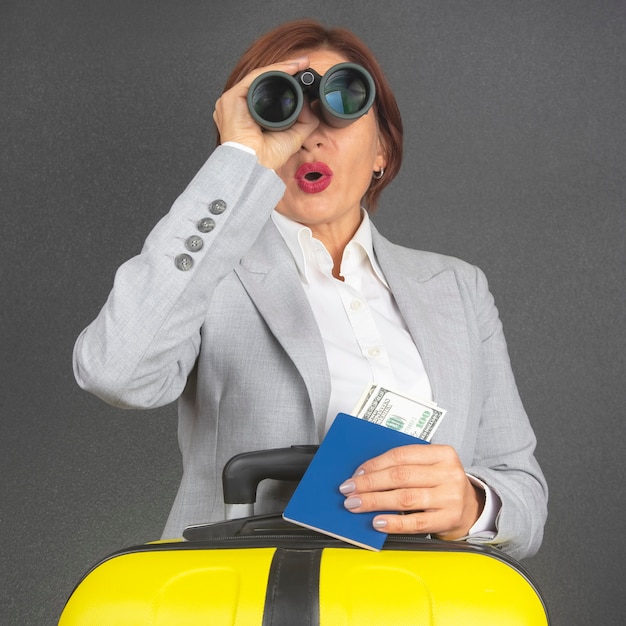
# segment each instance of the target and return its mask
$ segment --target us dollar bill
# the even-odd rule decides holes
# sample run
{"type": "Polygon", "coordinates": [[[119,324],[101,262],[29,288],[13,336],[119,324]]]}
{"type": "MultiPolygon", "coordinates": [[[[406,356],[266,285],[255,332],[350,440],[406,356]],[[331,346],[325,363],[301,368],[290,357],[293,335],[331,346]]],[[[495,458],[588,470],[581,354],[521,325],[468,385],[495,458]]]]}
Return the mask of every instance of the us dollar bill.
{"type": "Polygon", "coordinates": [[[379,385],[371,384],[365,390],[353,412],[356,417],[396,430],[403,432],[426,441],[430,441],[445,415],[446,411],[433,402],[409,397],[379,385]]]}

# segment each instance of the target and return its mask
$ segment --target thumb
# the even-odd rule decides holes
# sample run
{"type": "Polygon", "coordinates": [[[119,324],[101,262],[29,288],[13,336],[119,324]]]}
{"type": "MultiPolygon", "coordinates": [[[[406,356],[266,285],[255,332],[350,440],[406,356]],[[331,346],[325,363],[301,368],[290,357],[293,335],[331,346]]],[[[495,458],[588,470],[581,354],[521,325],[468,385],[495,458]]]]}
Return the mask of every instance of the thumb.
{"type": "Polygon", "coordinates": [[[310,110],[306,113],[301,114],[293,126],[286,130],[277,132],[270,131],[263,133],[265,140],[265,149],[262,155],[258,155],[259,160],[262,164],[272,169],[277,169],[283,165],[292,155],[298,152],[306,140],[315,130],[320,125],[320,121],[310,110]]]}
{"type": "Polygon", "coordinates": [[[296,145],[296,151],[303,145],[308,137],[317,129],[320,124],[320,119],[310,109],[305,108],[293,126],[287,132],[292,133],[292,139],[296,145]]]}

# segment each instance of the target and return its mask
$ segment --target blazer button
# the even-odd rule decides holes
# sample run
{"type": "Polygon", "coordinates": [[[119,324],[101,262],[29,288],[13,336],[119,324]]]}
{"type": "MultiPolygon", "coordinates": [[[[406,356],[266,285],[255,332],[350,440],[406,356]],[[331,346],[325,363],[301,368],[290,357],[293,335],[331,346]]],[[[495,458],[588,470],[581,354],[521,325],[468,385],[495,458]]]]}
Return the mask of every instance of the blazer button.
{"type": "Polygon", "coordinates": [[[199,232],[206,233],[211,232],[215,226],[215,222],[211,217],[206,217],[201,219],[197,223],[197,228],[199,232]]]}
{"type": "Polygon", "coordinates": [[[202,249],[204,243],[201,237],[194,235],[188,238],[185,243],[185,247],[192,252],[196,252],[202,249]]]}
{"type": "Polygon", "coordinates": [[[209,205],[209,209],[212,214],[217,215],[222,214],[226,210],[227,206],[226,202],[220,199],[214,201],[209,205]]]}
{"type": "Polygon", "coordinates": [[[191,256],[187,254],[179,254],[175,259],[175,264],[178,269],[182,271],[187,271],[191,269],[193,265],[193,260],[191,256]]]}

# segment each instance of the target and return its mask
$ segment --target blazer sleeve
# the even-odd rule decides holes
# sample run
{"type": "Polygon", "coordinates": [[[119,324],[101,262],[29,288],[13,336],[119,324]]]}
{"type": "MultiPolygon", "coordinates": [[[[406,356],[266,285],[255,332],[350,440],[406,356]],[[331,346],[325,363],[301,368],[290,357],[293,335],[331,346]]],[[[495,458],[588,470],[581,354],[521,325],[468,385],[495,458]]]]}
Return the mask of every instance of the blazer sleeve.
{"type": "Polygon", "coordinates": [[[536,439],[518,392],[511,366],[501,322],[484,274],[476,268],[472,268],[474,281],[472,287],[477,325],[480,337],[483,388],[480,422],[472,467],[465,468],[468,473],[482,480],[496,492],[503,503],[496,520],[497,534],[491,542],[516,558],[532,556],[540,546],[547,514],[548,489],[544,476],[534,456],[536,439]]]}
{"type": "Polygon", "coordinates": [[[284,192],[284,185],[275,173],[259,165],[255,156],[237,148],[221,146],[217,148],[173,205],[148,236],[140,254],[123,264],[117,271],[111,293],[96,319],[81,333],[75,344],[73,356],[74,374],[79,385],[115,406],[130,408],[147,408],[161,406],[177,399],[181,394],[198,355],[200,343],[200,329],[216,286],[232,270],[255,239],[284,192]]]}

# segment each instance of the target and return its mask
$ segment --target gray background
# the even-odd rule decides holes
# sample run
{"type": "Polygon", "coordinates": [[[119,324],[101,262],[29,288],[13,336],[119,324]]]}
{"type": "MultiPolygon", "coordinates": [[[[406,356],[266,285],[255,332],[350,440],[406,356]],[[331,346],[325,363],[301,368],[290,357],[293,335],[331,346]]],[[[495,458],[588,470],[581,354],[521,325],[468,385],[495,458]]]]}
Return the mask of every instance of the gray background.
{"type": "Polygon", "coordinates": [[[406,129],[406,159],[397,183],[384,194],[375,222],[386,235],[400,243],[459,256],[484,268],[500,309],[520,390],[539,439],[538,455],[551,486],[550,515],[541,552],[524,563],[539,581],[556,625],[625,623],[626,602],[623,590],[624,558],[624,334],[625,2],[621,0],[550,0],[490,1],[407,0],[384,2],[291,2],[160,0],[4,0],[0,5],[0,294],[0,469],[1,481],[0,624],[54,624],[76,580],[94,561],[119,547],[158,538],[176,489],[181,470],[176,441],[175,406],[147,412],[124,412],[107,406],[76,388],[71,369],[71,351],[76,334],[95,316],[109,291],[116,266],[139,251],[144,237],[209,154],[214,141],[211,113],[229,68],[253,38],[282,20],[309,15],[349,27],[364,38],[380,59],[400,102],[406,129]]]}

